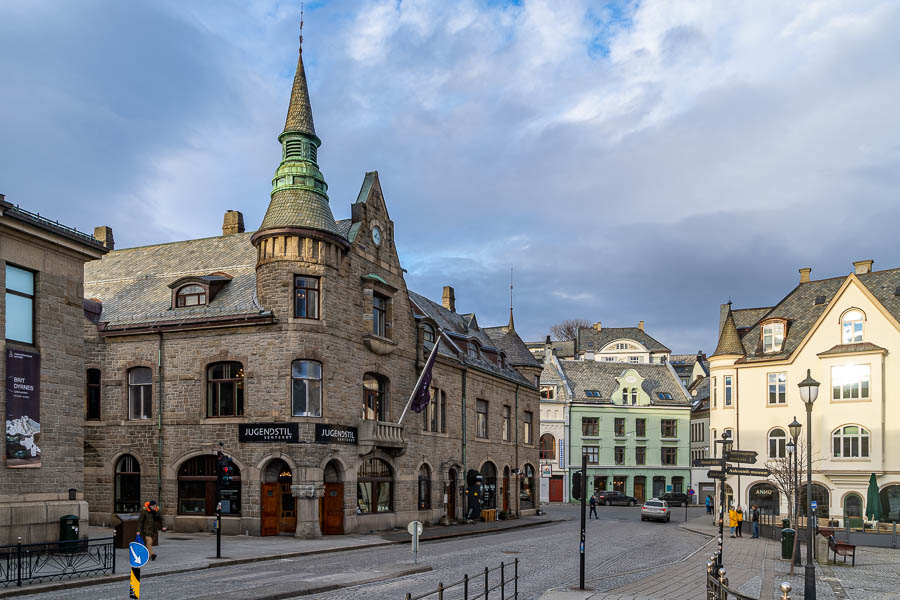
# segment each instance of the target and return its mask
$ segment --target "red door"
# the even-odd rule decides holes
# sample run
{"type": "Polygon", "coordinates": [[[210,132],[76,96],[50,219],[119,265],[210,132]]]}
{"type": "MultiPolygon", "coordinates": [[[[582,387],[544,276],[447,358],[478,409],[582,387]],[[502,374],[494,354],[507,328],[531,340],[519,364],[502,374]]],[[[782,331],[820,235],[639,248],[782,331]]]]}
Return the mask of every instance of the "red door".
{"type": "Polygon", "coordinates": [[[564,502],[564,493],[563,476],[553,476],[549,481],[549,502],[564,502]]]}

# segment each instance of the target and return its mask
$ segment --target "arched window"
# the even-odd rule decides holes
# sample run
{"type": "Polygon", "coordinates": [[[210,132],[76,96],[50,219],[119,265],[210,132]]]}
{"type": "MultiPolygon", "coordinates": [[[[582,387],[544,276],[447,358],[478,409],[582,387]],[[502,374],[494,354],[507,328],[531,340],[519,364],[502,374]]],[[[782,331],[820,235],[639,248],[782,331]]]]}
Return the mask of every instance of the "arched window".
{"type": "Polygon", "coordinates": [[[385,421],[387,417],[387,390],[386,379],[378,374],[368,373],[364,375],[363,384],[363,392],[362,415],[362,419],[385,421]]]}
{"type": "MultiPolygon", "coordinates": [[[[816,516],[820,518],[825,518],[829,516],[830,506],[829,500],[830,496],[828,489],[824,486],[817,483],[812,483],[812,500],[817,503],[816,516]]],[[[807,498],[807,487],[804,483],[800,488],[800,503],[798,507],[799,516],[806,516],[807,498]]]]}
{"type": "Polygon", "coordinates": [[[114,495],[114,513],[135,513],[139,512],[141,505],[140,480],[140,466],[136,458],[130,455],[123,455],[117,460],[115,468],[114,495]]]}
{"type": "Polygon", "coordinates": [[[637,388],[632,388],[631,391],[631,404],[636,406],[638,397],[638,392],[637,388]]]}
{"type": "Polygon", "coordinates": [[[842,343],[846,344],[863,342],[863,328],[864,314],[859,309],[851,309],[844,313],[842,317],[842,343]]]}
{"type": "Polygon", "coordinates": [[[881,502],[882,516],[882,521],[900,522],[900,485],[889,485],[880,490],[879,497],[881,502]]]}
{"type": "Polygon", "coordinates": [[[128,407],[129,419],[136,420],[151,418],[152,403],[152,372],[150,368],[146,367],[135,367],[128,371],[128,389],[129,398],[128,407]]]}
{"type": "Polygon", "coordinates": [[[854,425],[849,425],[840,428],[835,431],[832,436],[833,442],[833,456],[836,458],[869,458],[870,439],[869,432],[864,428],[854,425]]]}
{"type": "Polygon", "coordinates": [[[101,373],[99,369],[87,369],[86,376],[86,409],[85,418],[88,420],[101,420],[101,373]]]}
{"type": "Polygon", "coordinates": [[[320,363],[314,361],[296,360],[292,362],[292,416],[322,417],[322,368],[320,363]]]}
{"type": "Polygon", "coordinates": [[[772,484],[763,482],[752,485],[749,489],[748,496],[750,505],[756,505],[762,514],[768,514],[775,515],[780,514],[780,497],[778,489],[772,484]]]}
{"type": "Polygon", "coordinates": [[[176,294],[176,307],[186,307],[206,304],[206,291],[204,287],[196,284],[191,284],[180,287],[176,294]]]}
{"type": "Polygon", "coordinates": [[[383,460],[376,458],[371,458],[363,462],[359,468],[357,476],[357,514],[392,512],[393,478],[391,467],[383,460]]]}
{"type": "Polygon", "coordinates": [[[555,443],[555,439],[553,435],[549,433],[541,434],[540,441],[540,459],[553,460],[556,458],[555,443]]]}
{"type": "MultiPolygon", "coordinates": [[[[216,504],[217,460],[215,455],[200,455],[187,460],[180,467],[178,473],[178,514],[211,516],[215,514],[216,504]]],[[[241,477],[239,467],[232,463],[233,471],[233,478],[231,482],[224,483],[221,490],[222,514],[229,515],[239,515],[241,511],[241,477]]]]}
{"type": "Polygon", "coordinates": [[[776,428],[769,432],[768,438],[769,456],[771,458],[785,458],[786,454],[786,436],[784,430],[776,428]]]}
{"type": "Polygon", "coordinates": [[[242,416],[244,412],[244,372],[241,362],[221,362],[210,365],[207,371],[207,417],[229,417],[242,416]]]}
{"type": "Polygon", "coordinates": [[[427,464],[422,464],[419,470],[418,477],[418,506],[419,510],[431,509],[431,473],[427,464]]]}
{"type": "Polygon", "coordinates": [[[423,340],[426,346],[430,346],[434,343],[436,338],[435,333],[434,327],[426,322],[423,327],[423,340]]]}
{"type": "Polygon", "coordinates": [[[862,498],[859,494],[853,493],[849,493],[844,498],[843,514],[845,519],[848,518],[861,518],[863,515],[863,507],[862,498]]]}
{"type": "Polygon", "coordinates": [[[623,405],[628,403],[628,388],[623,388],[622,391],[622,403],[623,405]]]}
{"type": "Polygon", "coordinates": [[[535,473],[534,469],[530,464],[526,464],[524,468],[523,478],[521,482],[520,493],[520,504],[522,508],[534,508],[535,504],[534,498],[535,480],[535,473]]]}
{"type": "Polygon", "coordinates": [[[492,462],[488,461],[481,467],[482,483],[483,485],[482,508],[489,509],[496,509],[497,468],[492,462]]]}

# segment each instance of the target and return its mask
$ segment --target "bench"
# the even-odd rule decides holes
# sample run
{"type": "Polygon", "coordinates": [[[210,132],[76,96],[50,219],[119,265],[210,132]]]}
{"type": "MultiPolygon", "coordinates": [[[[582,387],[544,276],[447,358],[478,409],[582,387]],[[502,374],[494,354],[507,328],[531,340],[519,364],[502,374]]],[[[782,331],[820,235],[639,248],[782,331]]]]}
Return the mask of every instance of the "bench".
{"type": "Polygon", "coordinates": [[[852,556],[852,566],[855,566],[855,554],[856,546],[852,544],[836,542],[834,537],[832,534],[828,539],[828,543],[829,551],[833,552],[834,556],[834,562],[836,562],[837,554],[843,556],[846,563],[846,556],[852,556]]]}

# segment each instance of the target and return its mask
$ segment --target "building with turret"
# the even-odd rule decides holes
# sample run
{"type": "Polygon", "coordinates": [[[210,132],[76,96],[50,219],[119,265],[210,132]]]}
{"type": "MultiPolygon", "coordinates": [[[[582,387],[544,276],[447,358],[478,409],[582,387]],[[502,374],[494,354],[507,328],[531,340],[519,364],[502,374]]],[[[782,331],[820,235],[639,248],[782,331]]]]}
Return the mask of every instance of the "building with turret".
{"type": "Polygon", "coordinates": [[[95,308],[85,323],[87,379],[98,382],[99,406],[84,420],[85,492],[94,524],[110,522],[112,513],[135,512],[145,499],[158,499],[167,525],[177,531],[209,531],[220,499],[225,533],[319,535],[389,529],[416,520],[431,522],[463,518],[467,508],[496,508],[510,515],[528,514],[537,508],[538,381],[541,369],[516,332],[512,317],[504,326],[481,328],[474,314],[457,313],[455,289],[447,285],[440,303],[408,290],[395,243],[395,231],[377,172],[366,173],[348,219],[335,220],[318,157],[321,141],[315,129],[301,51],[284,128],[278,139],[282,149],[266,214],[256,231],[245,231],[240,211],[226,211],[221,236],[112,251],[85,269],[85,294],[95,308]],[[423,413],[403,412],[434,344],[440,343],[431,380],[431,403],[423,413]],[[217,452],[221,451],[234,462],[234,479],[217,490],[217,452]],[[467,498],[466,487],[480,474],[483,494],[467,498]]]}

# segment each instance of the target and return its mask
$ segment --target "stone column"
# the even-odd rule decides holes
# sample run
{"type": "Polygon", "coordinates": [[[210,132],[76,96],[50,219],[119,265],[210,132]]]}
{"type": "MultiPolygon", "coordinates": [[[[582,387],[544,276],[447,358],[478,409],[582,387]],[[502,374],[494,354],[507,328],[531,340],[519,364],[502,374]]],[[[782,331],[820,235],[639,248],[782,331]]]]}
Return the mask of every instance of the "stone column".
{"type": "Polygon", "coordinates": [[[297,498],[297,522],[295,536],[303,538],[317,538],[322,536],[320,525],[319,510],[319,503],[324,494],[324,484],[320,482],[310,481],[304,483],[292,485],[291,489],[293,496],[297,498]]]}

